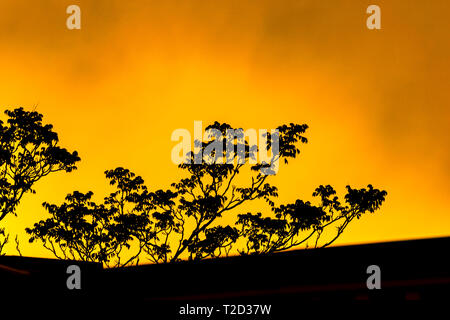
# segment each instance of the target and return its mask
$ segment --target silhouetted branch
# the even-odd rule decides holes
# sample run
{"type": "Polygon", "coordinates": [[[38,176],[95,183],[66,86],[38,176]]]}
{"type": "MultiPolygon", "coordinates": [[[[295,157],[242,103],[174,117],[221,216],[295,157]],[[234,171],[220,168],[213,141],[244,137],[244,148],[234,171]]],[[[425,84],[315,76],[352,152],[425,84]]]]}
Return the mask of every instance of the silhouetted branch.
{"type": "Polygon", "coordinates": [[[5,245],[9,242],[9,234],[5,234],[5,230],[4,228],[0,228],[0,256],[3,255],[5,255],[4,249],[5,245]]]}
{"type": "Polygon", "coordinates": [[[16,235],[15,240],[16,245],[15,247],[17,251],[19,254],[19,256],[22,256],[22,254],[20,250],[19,245],[18,235],[16,235]]]}

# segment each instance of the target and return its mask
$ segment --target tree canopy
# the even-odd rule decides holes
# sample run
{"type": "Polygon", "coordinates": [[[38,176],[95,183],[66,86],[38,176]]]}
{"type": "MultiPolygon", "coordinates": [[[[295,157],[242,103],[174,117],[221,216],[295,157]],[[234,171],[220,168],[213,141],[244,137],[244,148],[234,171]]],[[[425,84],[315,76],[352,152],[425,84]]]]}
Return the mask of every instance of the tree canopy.
{"type": "MultiPolygon", "coordinates": [[[[386,191],[375,189],[370,183],[366,188],[354,189],[347,185],[347,194],[340,200],[333,188],[329,185],[317,187],[312,196],[318,200],[316,205],[299,199],[292,203],[277,205],[275,201],[278,196],[278,188],[270,183],[271,175],[264,175],[261,168],[270,168],[274,161],[282,160],[286,164],[300,154],[300,146],[308,141],[304,135],[309,126],[290,123],[278,127],[279,152],[273,155],[269,163],[258,163],[250,166],[244,163],[206,163],[196,164],[192,161],[180,164],[179,168],[183,173],[183,178],[171,184],[170,188],[151,191],[142,178],[131,171],[121,167],[105,171],[105,176],[114,189],[100,204],[92,200],[93,193],[75,191],[67,195],[65,202],[59,205],[43,203],[50,216],[26,229],[31,242],[38,240],[57,257],[100,262],[108,266],[124,266],[144,260],[156,263],[164,263],[187,259],[201,259],[224,256],[234,253],[244,254],[265,254],[289,249],[310,243],[315,247],[324,247],[333,243],[354,219],[358,219],[365,213],[372,213],[379,209],[386,197],[386,191]],[[331,230],[331,226],[336,226],[335,234],[329,235],[322,242],[324,230],[331,230]],[[256,203],[251,207],[259,209],[248,213],[246,203],[256,203]]],[[[216,122],[208,127],[220,130],[223,135],[196,142],[202,152],[214,143],[230,143],[225,134],[230,125],[216,122]]],[[[246,143],[245,158],[252,157],[253,147],[246,143]]],[[[196,155],[193,151],[186,155],[193,160],[196,155]]],[[[269,138],[265,152],[272,148],[269,138]]],[[[238,150],[237,142],[233,140],[234,150],[238,150]]]]}
{"type": "MultiPolygon", "coordinates": [[[[0,222],[9,214],[16,215],[16,209],[24,194],[36,192],[32,188],[37,181],[50,174],[59,171],[71,172],[76,169],[76,164],[80,159],[76,151],[70,152],[66,149],[59,146],[58,134],[54,132],[52,125],[42,123],[43,115],[35,111],[25,111],[22,107],[5,111],[7,118],[6,123],[0,120],[0,222]]],[[[0,228],[0,235],[5,235],[4,228],[0,228]]],[[[2,243],[2,248],[7,238],[2,243]]]]}

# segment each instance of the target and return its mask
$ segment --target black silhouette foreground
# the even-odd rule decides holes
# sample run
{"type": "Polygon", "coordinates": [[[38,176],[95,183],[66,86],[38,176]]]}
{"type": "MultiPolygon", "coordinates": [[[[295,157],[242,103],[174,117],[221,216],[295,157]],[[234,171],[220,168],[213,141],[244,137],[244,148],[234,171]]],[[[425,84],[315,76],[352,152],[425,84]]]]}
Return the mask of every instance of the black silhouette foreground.
{"type": "MultiPolygon", "coordinates": [[[[244,255],[269,254],[301,246],[325,247],[333,243],[354,219],[359,219],[364,213],[377,211],[384,202],[387,192],[371,187],[354,189],[349,186],[342,202],[336,195],[336,191],[330,186],[319,186],[312,195],[318,199],[317,205],[299,199],[292,203],[277,205],[278,188],[269,183],[272,176],[263,174],[271,171],[275,162],[287,164],[300,153],[300,144],[308,142],[304,135],[308,125],[291,124],[278,126],[279,152],[272,152],[272,158],[267,162],[248,165],[249,160],[255,158],[256,152],[271,153],[273,147],[271,134],[267,134],[267,141],[263,151],[245,141],[243,150],[236,137],[229,138],[230,125],[216,122],[205,129],[213,129],[221,134],[195,143],[200,147],[199,153],[188,152],[187,157],[190,162],[179,165],[183,178],[172,184],[170,189],[151,191],[145,184],[143,179],[127,169],[119,167],[105,172],[106,177],[115,190],[100,203],[93,201],[93,193],[75,191],[68,195],[62,205],[43,203],[51,217],[26,229],[31,242],[38,240],[58,258],[102,263],[106,266],[120,267],[147,261],[158,263],[174,262],[185,259],[194,260],[239,254],[244,255]],[[210,159],[199,164],[193,164],[199,154],[209,154],[210,159]],[[218,164],[214,161],[221,157],[230,160],[230,145],[232,163],[218,164]],[[257,212],[249,212],[249,205],[252,201],[252,208],[258,208],[257,212]],[[238,157],[243,157],[243,162],[235,161],[238,157]],[[336,229],[335,234],[327,231],[336,229]]],[[[35,191],[31,188],[38,180],[54,172],[61,171],[72,172],[80,159],[77,152],[70,152],[58,146],[58,137],[51,125],[42,123],[43,116],[35,111],[29,112],[20,108],[5,112],[9,120],[0,123],[0,221],[9,214],[16,214],[16,208],[25,193],[35,191]]],[[[0,255],[9,238],[4,229],[0,227],[0,255]]],[[[20,254],[19,244],[16,237],[16,247],[20,254]]]]}
{"type": "MultiPolygon", "coordinates": [[[[0,224],[6,216],[11,214],[16,215],[16,208],[25,193],[36,193],[32,186],[38,181],[49,174],[60,171],[70,172],[76,169],[76,164],[80,159],[77,152],[70,152],[58,145],[58,136],[51,125],[42,123],[43,115],[35,111],[29,112],[20,107],[13,110],[6,110],[7,122],[0,121],[0,224]]],[[[9,238],[9,234],[0,225],[0,256],[9,238]]]]}
{"type": "MultiPolygon", "coordinates": [[[[186,319],[178,316],[181,306],[216,306],[221,308],[222,314],[214,314],[213,319],[222,319],[224,309],[221,305],[242,304],[271,305],[271,316],[254,319],[290,319],[311,307],[311,303],[316,302],[323,308],[323,302],[335,303],[350,302],[359,300],[373,302],[398,302],[412,300],[449,302],[450,296],[450,261],[444,253],[450,245],[450,238],[429,239],[290,251],[265,255],[228,257],[195,261],[183,261],[167,264],[153,264],[116,268],[103,268],[100,263],[5,256],[0,258],[0,279],[2,291],[14,297],[20,297],[24,301],[41,299],[46,302],[65,303],[77,309],[94,305],[114,306],[114,310],[138,308],[144,308],[151,319],[157,314],[165,315],[160,319],[186,319]],[[68,276],[67,267],[73,263],[81,267],[81,290],[69,290],[66,285],[68,276]],[[368,289],[366,282],[370,275],[366,272],[369,265],[378,265],[381,271],[381,289],[368,289]]],[[[321,315],[327,310],[320,310],[321,315]]]]}
{"type": "MultiPolygon", "coordinates": [[[[273,253],[305,245],[316,247],[325,247],[333,243],[354,219],[359,219],[364,213],[377,211],[384,202],[387,192],[371,187],[355,189],[348,186],[344,201],[339,200],[332,186],[319,186],[312,195],[318,199],[318,205],[298,199],[294,203],[275,205],[275,198],[279,196],[277,187],[269,183],[272,175],[263,175],[261,171],[270,169],[277,160],[286,164],[300,153],[299,145],[308,141],[303,135],[308,127],[292,123],[277,127],[279,134],[279,153],[273,153],[270,162],[252,165],[207,163],[195,164],[196,153],[188,153],[187,158],[190,162],[179,165],[184,178],[172,184],[170,189],[151,191],[142,178],[129,170],[121,167],[105,172],[106,178],[115,190],[100,203],[94,202],[92,192],[86,193],[75,191],[67,196],[65,202],[59,205],[43,203],[51,217],[26,229],[31,242],[38,240],[58,258],[102,263],[107,266],[120,267],[147,261],[154,263],[167,263],[185,259],[194,260],[239,254],[244,255],[273,253]],[[258,212],[248,212],[248,202],[257,202],[252,207],[259,207],[258,212]],[[336,233],[323,235],[325,230],[331,230],[335,226],[336,233]]],[[[196,142],[201,148],[202,155],[214,145],[223,146],[222,150],[209,153],[214,158],[219,156],[230,157],[228,144],[232,144],[234,159],[239,155],[238,140],[227,138],[227,130],[232,129],[230,125],[216,122],[205,129],[216,129],[221,135],[211,136],[209,140],[196,142]]],[[[246,162],[259,150],[245,142],[244,154],[246,162]]],[[[272,145],[268,136],[265,154],[270,153],[272,145]]]]}

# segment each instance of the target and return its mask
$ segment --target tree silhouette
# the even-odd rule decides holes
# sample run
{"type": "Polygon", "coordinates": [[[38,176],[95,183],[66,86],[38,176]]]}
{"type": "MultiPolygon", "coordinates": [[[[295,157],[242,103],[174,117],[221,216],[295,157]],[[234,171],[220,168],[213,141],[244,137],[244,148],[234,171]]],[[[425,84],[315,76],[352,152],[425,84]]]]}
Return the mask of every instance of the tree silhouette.
{"type": "MultiPolygon", "coordinates": [[[[115,189],[100,205],[91,201],[92,191],[85,194],[76,191],[68,195],[63,205],[43,205],[52,216],[26,229],[32,242],[38,239],[59,258],[69,257],[101,262],[107,265],[120,266],[136,263],[143,257],[154,263],[164,263],[186,259],[200,259],[223,256],[235,252],[242,254],[263,254],[290,249],[312,241],[315,247],[325,247],[334,242],[354,218],[359,219],[363,214],[378,210],[388,194],[371,186],[361,189],[353,189],[348,185],[343,205],[336,195],[336,191],[330,186],[319,186],[312,195],[320,200],[318,206],[298,199],[292,204],[275,205],[278,189],[269,182],[274,167],[280,159],[286,164],[300,153],[300,144],[308,142],[304,135],[308,125],[289,124],[278,127],[279,153],[273,152],[269,161],[246,166],[247,160],[254,158],[258,148],[244,141],[244,148],[239,149],[239,140],[227,136],[227,130],[232,129],[230,125],[216,122],[205,129],[216,129],[205,141],[196,141],[197,152],[188,152],[185,163],[179,165],[185,176],[165,190],[149,191],[142,178],[127,169],[119,168],[105,172],[106,177],[115,189]],[[321,243],[322,231],[336,225],[336,234],[321,243]],[[255,213],[241,213],[249,202],[253,202],[262,209],[255,213]],[[195,164],[196,157],[206,155],[211,159],[195,164]],[[235,218],[234,224],[228,225],[222,222],[235,218]],[[242,155],[245,162],[232,162],[242,155]],[[233,161],[219,162],[220,158],[233,161]]],[[[264,151],[272,151],[271,134],[267,133],[264,151]]]]}
{"type": "MultiPolygon", "coordinates": [[[[16,214],[16,208],[25,193],[29,192],[34,193],[33,186],[37,181],[53,172],[61,171],[70,172],[76,168],[75,164],[80,160],[76,151],[71,153],[64,148],[58,147],[58,136],[51,125],[42,123],[42,115],[35,111],[30,112],[20,108],[4,111],[8,118],[6,123],[0,120],[0,222],[9,214],[16,214]]],[[[8,236],[5,236],[4,227],[0,231],[3,237],[1,249],[8,240],[8,236]]]]}

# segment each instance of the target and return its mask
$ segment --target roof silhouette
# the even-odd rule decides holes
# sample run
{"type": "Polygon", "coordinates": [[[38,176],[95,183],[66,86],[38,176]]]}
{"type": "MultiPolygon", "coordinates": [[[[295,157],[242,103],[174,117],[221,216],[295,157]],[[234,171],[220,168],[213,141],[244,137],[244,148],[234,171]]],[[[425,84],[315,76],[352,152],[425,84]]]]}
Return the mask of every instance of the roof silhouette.
{"type": "Polygon", "coordinates": [[[450,237],[402,241],[291,251],[259,256],[242,256],[194,261],[185,261],[167,264],[152,264],[121,268],[103,269],[100,264],[75,261],[8,256],[0,256],[0,279],[3,287],[23,295],[35,297],[43,294],[47,297],[70,297],[86,301],[96,298],[103,298],[109,301],[124,301],[143,302],[158,307],[183,303],[208,303],[221,304],[226,302],[247,303],[251,302],[276,304],[280,303],[293,306],[310,301],[343,301],[366,300],[374,301],[435,300],[448,300],[450,296],[450,261],[446,255],[450,244],[450,237]],[[68,290],[66,286],[66,267],[72,264],[79,265],[82,271],[82,290],[68,290]],[[369,276],[366,271],[369,265],[378,265],[381,270],[381,290],[369,290],[365,283],[369,276]]]}

